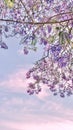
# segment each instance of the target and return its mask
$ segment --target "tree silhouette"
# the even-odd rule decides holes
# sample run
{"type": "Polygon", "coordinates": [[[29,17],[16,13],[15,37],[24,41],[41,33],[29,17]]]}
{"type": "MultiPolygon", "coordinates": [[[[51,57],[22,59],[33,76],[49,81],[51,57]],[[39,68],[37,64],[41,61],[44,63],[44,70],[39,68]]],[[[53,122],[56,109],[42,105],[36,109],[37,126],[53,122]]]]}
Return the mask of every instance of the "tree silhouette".
{"type": "Polygon", "coordinates": [[[8,47],[2,38],[3,34],[6,38],[13,37],[16,35],[19,35],[21,39],[20,43],[21,45],[22,43],[23,47],[24,54],[28,54],[30,50],[35,51],[37,51],[37,44],[39,43],[40,47],[44,45],[43,54],[42,58],[35,63],[34,67],[33,67],[27,72],[26,77],[28,79],[33,78],[32,82],[28,84],[28,89],[27,91],[30,95],[36,93],[37,95],[40,91],[41,93],[42,86],[43,84],[47,86],[53,93],[55,95],[60,94],[61,97],[65,97],[65,95],[69,96],[73,94],[73,1],[71,0],[44,0],[31,0],[33,1],[27,0],[1,0],[0,5],[0,44],[1,48],[8,49],[8,47]]]}

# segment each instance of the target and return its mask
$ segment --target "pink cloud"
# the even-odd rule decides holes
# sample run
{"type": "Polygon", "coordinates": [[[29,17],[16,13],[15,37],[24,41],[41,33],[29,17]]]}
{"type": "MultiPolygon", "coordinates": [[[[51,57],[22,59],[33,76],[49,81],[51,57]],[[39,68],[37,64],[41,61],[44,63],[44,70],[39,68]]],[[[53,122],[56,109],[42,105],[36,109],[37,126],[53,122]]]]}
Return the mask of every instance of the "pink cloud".
{"type": "Polygon", "coordinates": [[[4,102],[5,107],[6,106],[11,105],[9,106],[13,105],[11,106],[17,105],[22,106],[20,105],[24,105],[24,100],[23,99],[19,97],[20,98],[16,97],[14,97],[10,99],[6,99],[4,102]]]}
{"type": "MultiPolygon", "coordinates": [[[[66,108],[61,102],[57,102],[54,100],[50,99],[51,97],[49,95],[49,90],[48,92],[46,86],[43,86],[43,88],[42,92],[37,95],[36,95],[38,99],[45,100],[45,101],[44,105],[40,106],[41,111],[43,112],[45,109],[48,113],[50,110],[51,114],[53,112],[57,115],[55,116],[63,115],[64,118],[68,118],[69,116],[69,119],[73,120],[73,110],[69,109],[71,108],[66,108]],[[48,100],[46,100],[46,97],[48,97],[48,100]]],[[[25,79],[25,75],[27,71],[27,70],[22,69],[8,76],[6,80],[0,82],[0,87],[4,87],[2,86],[6,87],[12,91],[19,92],[23,92],[23,93],[25,92],[27,88],[27,83],[29,82],[25,79]]],[[[25,105],[28,106],[23,108],[25,109],[24,111],[28,113],[25,114],[29,113],[27,112],[29,110],[27,109],[31,107],[29,106],[32,106],[31,111],[33,111],[33,107],[35,110],[35,106],[37,108],[36,109],[40,107],[37,107],[38,105],[38,103],[30,98],[30,100],[27,99],[27,101],[25,101],[25,105]]],[[[15,98],[11,99],[8,99],[5,104],[6,106],[6,104],[9,105],[7,104],[11,105],[10,104],[14,105],[14,104],[18,105],[22,105],[22,107],[24,103],[23,99],[15,98]]],[[[34,96],[33,97],[34,99],[34,96]]],[[[4,107],[5,109],[5,106],[4,107]]]]}
{"type": "MultiPolygon", "coordinates": [[[[9,75],[8,75],[6,79],[0,82],[0,87],[5,87],[11,90],[12,91],[18,92],[22,92],[26,91],[27,87],[29,82],[33,82],[33,79],[31,79],[27,80],[25,74],[26,76],[27,70],[23,69],[22,69],[18,70],[18,71],[13,73],[9,75]]],[[[36,95],[39,99],[44,100],[44,98],[48,96],[47,89],[47,87],[45,86],[41,87],[43,88],[41,92],[42,93],[40,93],[37,95],[36,95]]]]}
{"type": "Polygon", "coordinates": [[[13,73],[11,74],[6,77],[8,78],[0,82],[0,87],[2,87],[3,86],[8,88],[14,91],[24,91],[26,89],[28,82],[25,78],[25,73],[26,75],[27,70],[22,69],[18,71],[19,72],[13,73]]]}
{"type": "Polygon", "coordinates": [[[34,123],[30,123],[20,122],[16,122],[4,121],[0,121],[0,127],[3,126],[4,126],[5,130],[13,129],[14,130],[45,130],[43,129],[48,130],[73,130],[73,122],[66,120],[61,120],[63,121],[58,122],[60,121],[49,121],[46,123],[38,123],[37,125],[37,121],[34,123]]]}
{"type": "Polygon", "coordinates": [[[49,90],[48,92],[48,87],[46,85],[42,85],[42,91],[37,95],[36,96],[41,100],[45,100],[47,99],[45,98],[50,96],[49,90]]]}

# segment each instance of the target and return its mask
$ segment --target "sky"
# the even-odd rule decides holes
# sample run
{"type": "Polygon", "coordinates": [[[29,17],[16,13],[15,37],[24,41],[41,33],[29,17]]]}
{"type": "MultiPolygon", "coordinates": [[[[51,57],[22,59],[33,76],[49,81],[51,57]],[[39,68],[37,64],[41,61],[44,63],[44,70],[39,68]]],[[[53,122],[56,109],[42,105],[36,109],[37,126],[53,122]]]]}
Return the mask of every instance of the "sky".
{"type": "Polygon", "coordinates": [[[10,38],[7,40],[8,39],[4,39],[8,46],[8,50],[6,50],[0,49],[0,130],[73,130],[73,96],[69,97],[61,98],[58,96],[53,96],[46,86],[43,86],[42,92],[40,94],[36,95],[31,95],[33,96],[28,95],[26,91],[28,82],[25,77],[26,72],[29,70],[38,58],[41,58],[42,54],[42,49],[41,45],[39,49],[37,52],[38,53],[32,52],[30,52],[29,55],[26,56],[23,54],[22,47],[19,43],[20,38],[10,38]]]}

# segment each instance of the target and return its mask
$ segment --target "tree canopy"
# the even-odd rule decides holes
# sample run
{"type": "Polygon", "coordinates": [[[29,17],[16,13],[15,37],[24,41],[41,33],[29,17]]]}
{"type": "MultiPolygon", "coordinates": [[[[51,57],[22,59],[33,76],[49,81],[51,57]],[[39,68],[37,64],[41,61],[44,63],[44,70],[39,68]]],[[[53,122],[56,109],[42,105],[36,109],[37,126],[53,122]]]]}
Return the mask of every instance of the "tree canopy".
{"type": "Polygon", "coordinates": [[[73,94],[73,1],[71,0],[44,0],[1,0],[0,5],[0,47],[6,49],[8,49],[8,47],[4,40],[3,40],[2,36],[5,36],[5,38],[14,37],[17,35],[19,35],[21,39],[19,43],[23,45],[23,48],[24,54],[28,54],[30,50],[37,52],[37,44],[41,45],[39,47],[44,46],[42,52],[43,50],[43,55],[41,59],[37,61],[33,67],[26,73],[26,78],[29,79],[33,79],[31,83],[28,84],[28,89],[27,91],[30,95],[35,93],[37,94],[42,91],[42,86],[45,85],[49,90],[53,92],[54,95],[60,94],[61,97],[65,97],[65,95],[69,96],[73,94]]]}

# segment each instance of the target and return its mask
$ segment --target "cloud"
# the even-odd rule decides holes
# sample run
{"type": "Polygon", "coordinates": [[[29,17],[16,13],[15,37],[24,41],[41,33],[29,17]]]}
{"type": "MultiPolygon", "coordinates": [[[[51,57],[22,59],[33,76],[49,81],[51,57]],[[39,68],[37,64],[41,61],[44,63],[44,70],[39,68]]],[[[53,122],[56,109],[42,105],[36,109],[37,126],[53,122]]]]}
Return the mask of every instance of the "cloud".
{"type": "Polygon", "coordinates": [[[5,87],[10,89],[14,91],[22,91],[26,89],[28,83],[26,82],[28,82],[25,77],[25,75],[27,71],[27,70],[22,69],[17,72],[11,73],[13,74],[8,75],[6,79],[2,81],[0,81],[0,87],[5,87]]]}
{"type": "MultiPolygon", "coordinates": [[[[23,69],[21,69],[16,72],[10,74],[6,77],[7,78],[1,81],[0,82],[0,88],[3,87],[8,89],[14,92],[26,92],[27,88],[29,82],[33,82],[33,79],[26,79],[26,76],[27,70],[26,70],[22,68],[23,69]]],[[[48,96],[47,87],[43,85],[42,87],[42,91],[37,95],[36,94],[37,98],[39,98],[41,100],[43,100],[48,96]]]]}
{"type": "Polygon", "coordinates": [[[73,111],[70,106],[68,109],[65,105],[60,102],[55,101],[55,100],[53,101],[51,97],[51,100],[49,95],[48,99],[44,100],[39,100],[39,98],[34,96],[25,96],[27,95],[21,96],[17,96],[17,93],[14,97],[14,95],[11,97],[3,98],[2,103],[0,107],[0,116],[2,115],[3,117],[6,116],[8,120],[8,118],[13,118],[15,121],[15,119],[18,120],[18,118],[21,122],[21,120],[23,121],[24,119],[24,123],[26,121],[30,122],[34,122],[36,120],[38,122],[44,122],[42,123],[49,121],[49,120],[53,120],[53,121],[57,120],[57,121],[62,119],[66,120],[67,119],[71,121],[73,121],[73,111]]]}
{"type": "Polygon", "coordinates": [[[48,91],[46,86],[43,86],[43,88],[42,92],[35,96],[28,96],[28,93],[26,97],[25,93],[23,98],[19,96],[20,97],[17,97],[17,93],[22,93],[20,92],[24,93],[25,92],[27,88],[27,83],[29,82],[25,79],[25,75],[27,71],[28,70],[21,69],[19,70],[9,75],[8,75],[6,79],[0,82],[0,87],[6,87],[6,89],[8,89],[12,92],[16,92],[16,96],[12,95],[14,96],[10,98],[9,97],[3,100],[1,101],[3,101],[0,108],[0,116],[2,111],[3,116],[5,114],[6,116],[9,112],[10,115],[11,113],[13,114],[8,116],[13,117],[15,115],[16,117],[24,120],[25,117],[27,117],[27,120],[31,121],[31,119],[33,123],[33,120],[37,120],[39,123],[39,119],[42,122],[44,122],[50,119],[50,118],[53,119],[53,118],[56,119],[57,117],[71,120],[73,121],[73,111],[71,107],[72,106],[65,106],[67,105],[63,103],[64,99],[62,99],[62,103],[60,98],[58,99],[54,97],[53,99],[52,97],[49,93],[49,91],[48,91]],[[24,114],[24,118],[23,116],[24,114]]]}
{"type": "Polygon", "coordinates": [[[11,97],[13,98],[2,100],[4,101],[4,105],[7,106],[23,106],[24,104],[24,100],[22,98],[18,97],[11,97]]]}
{"type": "Polygon", "coordinates": [[[36,95],[40,100],[44,100],[45,101],[47,97],[51,96],[50,95],[50,93],[48,91],[48,87],[46,85],[42,85],[42,91],[37,95],[36,95]]]}
{"type": "Polygon", "coordinates": [[[48,129],[51,130],[73,130],[73,122],[66,120],[61,120],[60,122],[58,121],[53,121],[55,122],[49,121],[46,123],[39,123],[38,125],[36,120],[35,123],[30,123],[20,122],[16,122],[4,121],[0,121],[0,128],[2,125],[4,129],[1,130],[11,130],[9,129],[13,130],[11,129],[16,130],[45,130],[43,129],[48,130],[48,129]]]}

